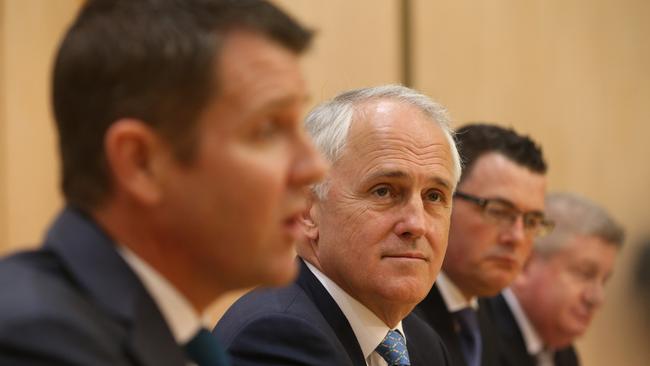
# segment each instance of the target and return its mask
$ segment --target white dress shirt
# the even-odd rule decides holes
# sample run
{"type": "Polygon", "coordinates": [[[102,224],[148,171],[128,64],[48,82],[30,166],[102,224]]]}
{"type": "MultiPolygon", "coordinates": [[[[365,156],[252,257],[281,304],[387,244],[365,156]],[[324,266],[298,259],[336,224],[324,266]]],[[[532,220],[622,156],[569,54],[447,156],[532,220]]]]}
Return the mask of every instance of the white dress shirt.
{"type": "Polygon", "coordinates": [[[447,277],[445,273],[441,271],[437,277],[436,284],[446,306],[449,312],[452,313],[456,312],[468,307],[478,310],[478,302],[476,297],[473,297],[468,301],[457,286],[447,277]]]}
{"type": "Polygon", "coordinates": [[[166,279],[151,266],[126,247],[120,246],[118,250],[119,253],[138,277],[158,307],[168,325],[177,344],[183,345],[189,341],[198,331],[202,327],[209,327],[210,323],[207,316],[201,317],[195,310],[185,296],[184,296],[166,279]]]}
{"type": "MultiPolygon", "coordinates": [[[[306,265],[333,298],[347,319],[358,341],[368,366],[387,366],[386,362],[375,350],[391,329],[371,311],[358,301],[348,294],[335,283],[311,264],[305,261],[306,265]]],[[[403,335],[406,343],[406,336],[403,330],[401,320],[393,330],[398,330],[403,335]]]]}

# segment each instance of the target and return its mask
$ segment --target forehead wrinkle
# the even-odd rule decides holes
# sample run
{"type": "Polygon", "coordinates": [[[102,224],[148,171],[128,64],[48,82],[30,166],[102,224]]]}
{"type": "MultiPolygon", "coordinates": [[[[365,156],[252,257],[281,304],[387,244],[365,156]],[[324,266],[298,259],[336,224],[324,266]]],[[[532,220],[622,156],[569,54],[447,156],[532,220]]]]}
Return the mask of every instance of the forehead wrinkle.
{"type": "Polygon", "coordinates": [[[403,156],[396,156],[386,157],[381,151],[374,151],[368,155],[373,155],[370,159],[369,163],[362,168],[362,174],[365,176],[364,181],[375,180],[383,177],[387,178],[400,179],[407,178],[412,175],[408,173],[410,170],[409,165],[414,164],[418,166],[428,168],[426,172],[426,181],[433,183],[436,185],[442,185],[446,188],[451,189],[452,185],[451,181],[437,172],[432,172],[432,166],[442,166],[448,172],[450,171],[446,165],[448,161],[442,157],[434,156],[427,159],[408,158],[403,156]],[[405,160],[409,163],[406,166],[401,162],[405,160]]]}

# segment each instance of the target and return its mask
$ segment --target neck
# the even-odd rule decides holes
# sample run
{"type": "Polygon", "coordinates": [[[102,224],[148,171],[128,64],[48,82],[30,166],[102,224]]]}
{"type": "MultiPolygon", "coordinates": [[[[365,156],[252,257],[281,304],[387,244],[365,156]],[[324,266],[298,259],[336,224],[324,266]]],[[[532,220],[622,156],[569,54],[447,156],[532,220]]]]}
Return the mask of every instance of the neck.
{"type": "Polygon", "coordinates": [[[151,215],[136,207],[120,207],[110,204],[92,212],[93,219],[103,228],[116,244],[126,247],[163,277],[178,291],[186,298],[196,312],[200,314],[218,297],[224,293],[225,289],[215,289],[214,281],[206,284],[191,257],[184,250],[178,250],[181,246],[177,243],[170,242],[163,233],[153,229],[157,226],[147,220],[151,215]]]}
{"type": "Polygon", "coordinates": [[[401,321],[414,309],[415,305],[412,306],[410,305],[405,306],[405,305],[401,303],[391,304],[387,303],[382,306],[369,306],[364,303],[364,306],[368,307],[369,309],[391,329],[395,328],[399,323],[401,321]]]}

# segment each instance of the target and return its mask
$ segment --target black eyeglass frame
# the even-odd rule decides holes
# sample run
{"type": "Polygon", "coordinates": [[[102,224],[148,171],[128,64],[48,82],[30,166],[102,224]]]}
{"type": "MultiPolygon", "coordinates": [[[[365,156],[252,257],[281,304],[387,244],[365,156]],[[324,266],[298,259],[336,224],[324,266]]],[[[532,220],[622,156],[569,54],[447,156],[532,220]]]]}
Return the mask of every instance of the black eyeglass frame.
{"type": "Polygon", "coordinates": [[[510,206],[513,211],[517,212],[518,215],[521,215],[524,222],[524,227],[528,230],[532,230],[535,237],[542,237],[548,235],[553,229],[556,223],[544,217],[543,213],[535,212],[523,212],[519,210],[511,203],[502,199],[490,198],[483,198],[462,192],[456,191],[453,196],[475,204],[481,208],[484,213],[487,205],[491,202],[498,202],[510,206]],[[526,227],[525,225],[526,221],[525,217],[529,214],[542,214],[540,222],[541,224],[534,228],[526,227]]]}

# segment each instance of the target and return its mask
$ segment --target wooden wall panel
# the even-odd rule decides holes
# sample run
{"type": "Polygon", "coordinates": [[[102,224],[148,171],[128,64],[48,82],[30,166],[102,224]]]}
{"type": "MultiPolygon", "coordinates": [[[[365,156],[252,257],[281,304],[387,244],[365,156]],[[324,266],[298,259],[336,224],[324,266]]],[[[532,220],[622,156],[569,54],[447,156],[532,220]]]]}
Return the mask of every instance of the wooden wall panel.
{"type": "Polygon", "coordinates": [[[6,244],[8,240],[7,229],[7,219],[8,221],[7,204],[6,177],[6,139],[5,135],[6,125],[6,121],[4,103],[4,97],[7,93],[5,86],[5,52],[4,48],[5,43],[4,39],[6,34],[4,13],[5,0],[0,0],[0,254],[2,253],[2,249],[6,244]]]}
{"type": "Polygon", "coordinates": [[[312,105],[327,99],[346,89],[389,83],[399,83],[400,76],[399,0],[334,0],[324,1],[302,0],[277,0],[273,1],[288,11],[303,23],[318,31],[313,47],[305,58],[304,68],[312,96],[312,105]]]}
{"type": "Polygon", "coordinates": [[[54,129],[49,106],[49,81],[52,56],[65,27],[72,18],[79,4],[79,0],[26,0],[16,1],[10,0],[3,3],[3,68],[4,72],[2,102],[4,106],[3,121],[4,130],[3,149],[4,192],[6,240],[0,247],[0,251],[4,252],[38,243],[45,228],[61,204],[58,188],[58,163],[56,157],[54,129]]]}

